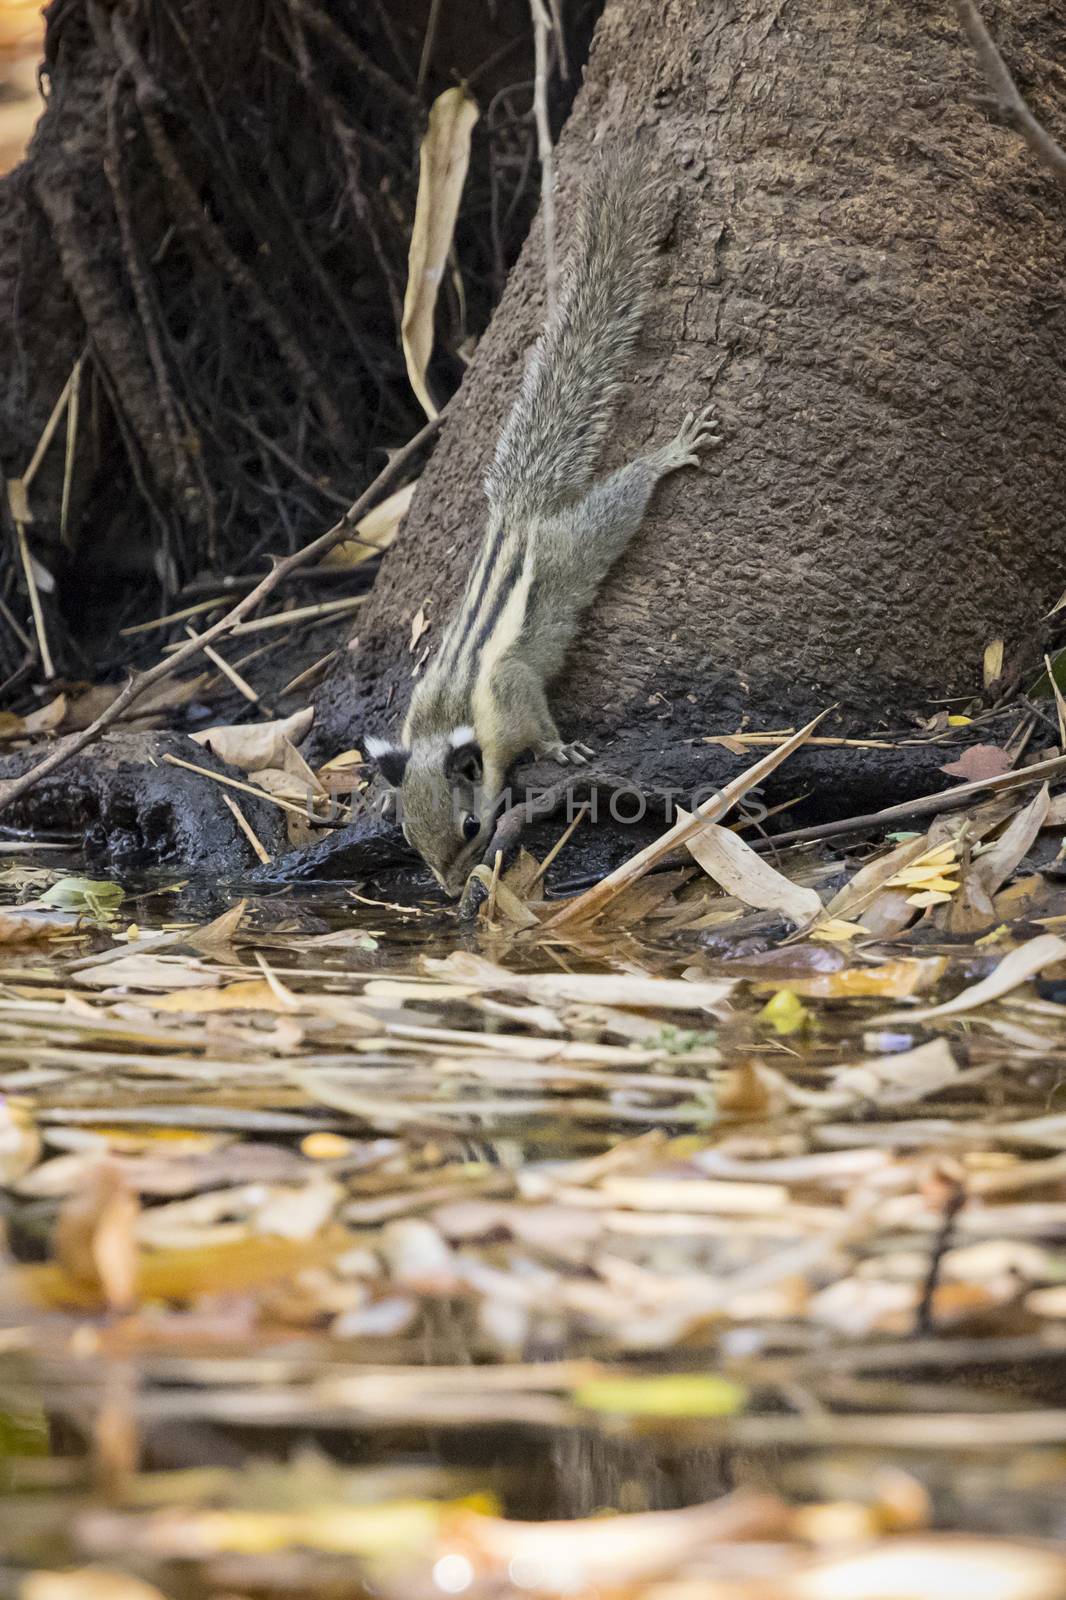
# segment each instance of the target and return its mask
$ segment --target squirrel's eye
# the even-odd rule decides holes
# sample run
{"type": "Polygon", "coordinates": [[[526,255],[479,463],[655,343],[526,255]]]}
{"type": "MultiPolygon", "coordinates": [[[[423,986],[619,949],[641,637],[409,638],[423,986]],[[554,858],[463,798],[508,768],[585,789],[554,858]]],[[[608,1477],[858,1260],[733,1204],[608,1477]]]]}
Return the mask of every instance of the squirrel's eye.
{"type": "Polygon", "coordinates": [[[479,834],[481,825],[478,817],[471,813],[465,813],[461,820],[461,831],[465,841],[472,842],[479,834]]]}

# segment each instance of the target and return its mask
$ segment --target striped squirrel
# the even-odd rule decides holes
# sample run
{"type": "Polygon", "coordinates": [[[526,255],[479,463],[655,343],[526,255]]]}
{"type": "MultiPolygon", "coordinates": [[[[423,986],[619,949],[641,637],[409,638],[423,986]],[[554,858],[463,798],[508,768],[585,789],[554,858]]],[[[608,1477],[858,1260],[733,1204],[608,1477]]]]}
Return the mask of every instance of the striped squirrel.
{"type": "Polygon", "coordinates": [[[653,273],[655,199],[635,152],[600,160],[583,197],[576,242],[557,303],[532,351],[517,398],[503,428],[485,484],[489,510],[486,534],[461,599],[425,676],[414,689],[399,744],[367,737],[364,748],[390,787],[407,840],[418,850],[448,894],[457,897],[490,840],[511,768],[523,751],[565,764],[583,764],[593,753],[586,745],[563,742],[549,708],[545,687],[558,675],[583,613],[638,528],[658,480],[682,467],[699,463],[699,451],[719,442],[709,408],[687,416],[674,440],[593,483],[592,479],[619,395],[623,370],[636,342],[653,273]]]}

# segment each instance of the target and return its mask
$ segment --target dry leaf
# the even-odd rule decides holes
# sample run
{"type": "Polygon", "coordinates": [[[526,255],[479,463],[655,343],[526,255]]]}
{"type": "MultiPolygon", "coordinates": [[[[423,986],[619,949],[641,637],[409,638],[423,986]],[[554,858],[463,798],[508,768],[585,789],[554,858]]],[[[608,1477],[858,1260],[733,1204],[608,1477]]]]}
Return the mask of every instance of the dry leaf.
{"type": "Polygon", "coordinates": [[[1012,762],[1004,749],[987,743],[969,746],[956,761],[942,765],[940,770],[947,774],[969,781],[984,780],[1004,774],[1011,770],[1012,762]]]}
{"type": "Polygon", "coordinates": [[[137,1197],[130,1191],[117,1164],[105,1159],[96,1165],[84,1190],[68,1202],[61,1212],[56,1228],[55,1251],[57,1263],[66,1277],[113,1310],[128,1310],[135,1304],[138,1261],[136,1230],[139,1208],[137,1197]]]}
{"type": "Polygon", "coordinates": [[[443,92],[431,107],[427,131],[420,148],[419,182],[408,262],[408,275],[402,319],[402,342],[411,386],[429,418],[435,418],[438,413],[427,388],[425,374],[433,348],[435,303],[453,240],[455,223],[468,167],[471,132],[479,114],[476,103],[461,86],[443,92]]]}
{"type": "Polygon", "coordinates": [[[69,932],[78,927],[81,920],[77,913],[33,908],[3,907],[0,911],[0,944],[27,942],[69,932]]]}
{"type": "Polygon", "coordinates": [[[291,1004],[286,1003],[264,978],[237,981],[219,988],[183,990],[163,995],[151,1002],[154,1011],[202,1014],[235,1010],[250,1010],[284,1014],[295,1009],[295,996],[291,1004]]]}
{"type": "MultiPolygon", "coordinates": [[[[863,997],[906,998],[932,986],[944,972],[947,963],[944,957],[927,958],[903,958],[872,966],[847,968],[833,972],[815,973],[788,979],[789,991],[805,998],[845,999],[863,997]]],[[[765,993],[776,985],[756,984],[752,986],[755,993],[765,993]]]]}
{"type": "Polygon", "coordinates": [[[1004,957],[993,973],[949,1000],[935,1006],[891,1013],[874,1019],[874,1026],[897,1021],[918,1022],[936,1017],[962,1014],[1001,998],[1048,966],[1066,959],[1066,941],[1052,934],[1044,934],[1020,946],[1004,957]]]}
{"type": "Polygon", "coordinates": [[[379,551],[387,549],[394,541],[404,517],[409,509],[417,484],[417,479],[390,494],[355,524],[352,538],[341,541],[327,552],[320,563],[322,567],[353,567],[371,558],[379,551]]]}
{"type": "Polygon", "coordinates": [[[410,633],[409,651],[413,653],[420,640],[430,625],[426,615],[424,607],[420,607],[412,619],[410,633]]]}
{"type": "Polygon", "coordinates": [[[246,772],[267,768],[284,768],[286,746],[299,744],[308,732],[314,717],[313,708],[309,707],[280,720],[214,727],[191,735],[192,739],[228,764],[246,772]]]}
{"type": "Polygon", "coordinates": [[[182,988],[211,988],[219,983],[218,973],[195,962],[177,957],[164,957],[151,954],[130,954],[79,971],[78,977],[81,983],[100,988],[122,987],[140,990],[167,992],[182,988]]]}
{"type": "Polygon", "coordinates": [[[1046,821],[1050,805],[1049,787],[1045,782],[1026,806],[1016,815],[998,840],[980,854],[971,870],[985,895],[991,898],[1016,868],[1028,852],[1046,821]]]}
{"type": "Polygon", "coordinates": [[[911,1050],[872,1058],[856,1065],[837,1069],[832,1074],[832,1088],[827,1092],[826,1103],[841,1107],[859,1100],[867,1100],[875,1104],[889,1106],[909,1103],[941,1090],[956,1078],[959,1071],[947,1039],[937,1038],[911,1050]]]}
{"type": "Polygon", "coordinates": [[[42,1141],[36,1126],[28,1110],[17,1102],[0,1098],[0,1185],[13,1185],[34,1167],[41,1153],[42,1141]]]}
{"type": "MultiPolygon", "coordinates": [[[[738,834],[709,821],[701,830],[685,841],[687,850],[717,884],[748,906],[779,912],[798,928],[822,914],[822,903],[816,891],[793,883],[753,850],[738,834]]],[[[691,815],[679,807],[677,813],[679,820],[688,821],[691,815]]]]}

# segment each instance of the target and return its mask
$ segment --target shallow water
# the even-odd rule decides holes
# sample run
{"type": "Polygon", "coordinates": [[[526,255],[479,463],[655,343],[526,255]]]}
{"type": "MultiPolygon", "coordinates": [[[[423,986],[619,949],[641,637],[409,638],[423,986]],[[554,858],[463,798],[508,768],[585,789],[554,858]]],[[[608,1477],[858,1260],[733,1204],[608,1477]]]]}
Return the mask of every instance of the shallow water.
{"type": "MultiPolygon", "coordinates": [[[[309,1592],[360,1584],[383,1554],[350,1520],[353,1507],[377,1507],[380,1520],[478,1495],[510,1517],[538,1518],[691,1506],[748,1485],[793,1504],[851,1505],[858,1536],[922,1526],[1063,1536],[1066,1414],[1061,1408],[1066,1325],[1066,1120],[1061,1114],[1066,1012],[1030,985],[955,1018],[907,1019],[993,972],[1010,949],[928,931],[864,947],[758,937],[759,920],[737,915],[721,937],[652,920],[555,941],[502,923],[460,928],[447,910],[372,903],[340,885],[248,898],[238,923],[204,928],[237,898],[215,884],[133,884],[110,922],[68,926],[0,951],[0,1077],[7,1260],[0,1304],[0,1442],[7,1493],[0,1545],[12,1571],[96,1562],[134,1569],[169,1593],[309,1592]],[[343,1538],[327,1529],[326,1509],[347,1514],[343,1538]],[[643,1380],[688,1374],[674,1389],[643,1380]],[[269,1524],[299,1515],[288,1536],[269,1524]]],[[[396,1592],[453,1592],[427,1555],[396,1592]]],[[[428,1537],[401,1521],[385,1552],[387,1567],[428,1537]]],[[[9,903],[37,891],[8,874],[9,903]]]]}

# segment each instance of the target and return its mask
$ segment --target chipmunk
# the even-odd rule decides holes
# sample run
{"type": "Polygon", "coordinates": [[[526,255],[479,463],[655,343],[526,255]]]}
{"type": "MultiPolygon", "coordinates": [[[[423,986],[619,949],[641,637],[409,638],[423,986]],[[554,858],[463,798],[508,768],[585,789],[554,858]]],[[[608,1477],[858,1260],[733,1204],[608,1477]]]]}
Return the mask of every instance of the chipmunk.
{"type": "Polygon", "coordinates": [[[363,746],[393,791],[404,833],[451,897],[458,896],[490,840],[512,766],[521,753],[582,765],[594,754],[585,744],[563,742],[549,707],[546,687],[559,673],[586,608],[639,527],[656,484],[667,474],[699,462],[699,450],[719,443],[710,408],[686,416],[674,440],[595,483],[591,482],[618,398],[624,366],[636,344],[655,261],[653,193],[634,154],[601,160],[583,196],[575,248],[563,277],[561,295],[532,352],[517,399],[502,430],[485,484],[489,510],[487,531],[461,600],[425,676],[413,691],[399,744],[368,737],[363,746]]]}

